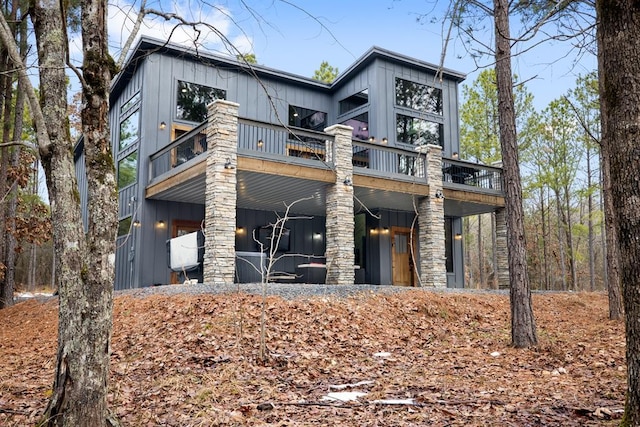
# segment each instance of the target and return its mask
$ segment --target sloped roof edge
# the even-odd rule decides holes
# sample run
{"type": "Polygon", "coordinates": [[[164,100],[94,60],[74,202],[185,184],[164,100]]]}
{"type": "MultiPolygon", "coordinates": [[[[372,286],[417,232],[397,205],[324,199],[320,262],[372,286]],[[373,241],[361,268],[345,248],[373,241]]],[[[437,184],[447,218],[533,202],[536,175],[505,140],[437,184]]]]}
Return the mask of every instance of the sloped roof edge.
{"type": "Polygon", "coordinates": [[[132,73],[137,61],[148,53],[155,50],[189,55],[194,57],[198,57],[217,64],[227,64],[244,70],[248,73],[252,73],[277,79],[281,79],[321,89],[323,88],[329,90],[340,85],[348,79],[351,75],[378,58],[411,66],[426,69],[435,73],[440,71],[448,78],[460,82],[466,78],[465,74],[445,68],[385,49],[374,46],[341,73],[332,84],[327,84],[314,79],[261,65],[255,64],[248,65],[232,57],[212,53],[204,49],[200,50],[168,41],[165,41],[147,36],[141,36],[138,40],[128,57],[123,68],[112,81],[111,88],[113,92],[117,93],[122,81],[127,75],[132,73]]]}

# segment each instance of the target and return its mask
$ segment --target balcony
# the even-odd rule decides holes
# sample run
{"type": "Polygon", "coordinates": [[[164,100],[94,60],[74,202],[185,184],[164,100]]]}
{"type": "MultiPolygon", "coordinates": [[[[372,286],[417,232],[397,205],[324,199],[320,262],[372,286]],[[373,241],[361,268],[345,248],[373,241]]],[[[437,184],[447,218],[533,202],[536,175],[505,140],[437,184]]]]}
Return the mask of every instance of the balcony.
{"type": "MultiPolygon", "coordinates": [[[[238,184],[242,189],[238,206],[268,210],[282,208],[282,201],[315,195],[316,200],[309,203],[308,213],[323,213],[326,187],[335,181],[334,163],[334,136],[301,128],[287,127],[240,118],[238,122],[238,184]]],[[[365,206],[404,210],[413,210],[414,196],[422,196],[429,192],[425,156],[415,151],[362,140],[352,140],[353,182],[358,200],[365,206]]],[[[205,122],[150,156],[148,197],[152,198],[204,204],[204,175],[207,146],[205,122]]],[[[453,215],[461,215],[471,211],[478,212],[491,211],[491,207],[503,203],[502,172],[500,168],[453,159],[442,158],[442,181],[446,194],[445,208],[453,215]]]]}

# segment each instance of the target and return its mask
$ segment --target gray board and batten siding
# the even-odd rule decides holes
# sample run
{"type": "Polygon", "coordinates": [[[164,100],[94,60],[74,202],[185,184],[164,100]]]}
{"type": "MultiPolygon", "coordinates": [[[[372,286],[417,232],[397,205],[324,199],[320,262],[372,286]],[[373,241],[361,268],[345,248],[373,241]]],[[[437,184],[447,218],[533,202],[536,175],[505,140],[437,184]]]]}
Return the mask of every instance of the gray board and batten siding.
{"type": "MultiPolygon", "coordinates": [[[[126,66],[112,84],[110,119],[115,164],[136,150],[138,158],[136,181],[120,190],[119,219],[136,216],[143,226],[118,240],[116,288],[121,289],[169,282],[164,241],[168,238],[172,219],[200,221],[203,217],[204,207],[200,205],[145,199],[145,190],[149,180],[149,156],[171,143],[172,125],[196,127],[199,123],[177,120],[175,112],[178,80],[193,83],[226,91],[226,100],[239,103],[239,117],[276,124],[287,123],[289,105],[326,112],[328,124],[338,123],[363,111],[368,111],[371,134],[379,138],[386,137],[392,147],[396,142],[396,114],[403,110],[395,105],[394,92],[395,77],[443,89],[443,110],[442,116],[420,115],[443,123],[444,154],[458,151],[458,84],[465,76],[450,70],[444,70],[442,81],[434,79],[438,67],[379,48],[372,48],[340,75],[332,85],[258,65],[253,68],[263,83],[258,82],[245,66],[233,59],[207,54],[196,57],[183,47],[143,37],[126,66]],[[121,108],[139,93],[139,102],[133,109],[139,113],[138,138],[124,149],[119,149],[119,124],[126,119],[121,108]],[[364,90],[368,91],[368,100],[366,104],[344,114],[339,114],[339,101],[364,90]],[[161,219],[168,225],[164,230],[151,226],[161,219]],[[160,122],[166,123],[166,129],[160,129],[160,122]]],[[[250,224],[265,222],[270,212],[263,211],[239,210],[238,217],[250,224]]],[[[390,273],[384,268],[367,271],[367,280],[372,283],[386,283],[390,273]]],[[[369,251],[367,263],[373,266],[388,252],[382,246],[369,251]]],[[[86,182],[79,181],[81,196],[86,202],[86,182]]],[[[84,176],[83,161],[76,165],[78,176],[84,176]]],[[[303,249],[315,254],[317,244],[312,242],[312,247],[303,249]]],[[[393,216],[407,218],[414,214],[402,213],[393,216]]],[[[86,203],[83,203],[83,216],[86,222],[86,203]]],[[[239,241],[237,251],[245,248],[239,241]]],[[[404,225],[409,219],[398,220],[404,225]]],[[[455,251],[462,252],[461,244],[455,251]]],[[[452,279],[458,283],[462,278],[452,279]]]]}

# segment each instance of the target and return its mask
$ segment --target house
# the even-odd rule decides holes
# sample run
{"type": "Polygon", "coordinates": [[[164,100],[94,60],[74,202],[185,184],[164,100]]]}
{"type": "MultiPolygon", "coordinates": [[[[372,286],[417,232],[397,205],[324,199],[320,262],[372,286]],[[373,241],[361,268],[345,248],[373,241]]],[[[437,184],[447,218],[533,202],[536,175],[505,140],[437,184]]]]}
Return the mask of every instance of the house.
{"type": "MultiPolygon", "coordinates": [[[[462,216],[495,211],[500,281],[508,281],[504,203],[500,168],[459,160],[458,88],[465,75],[374,46],[330,84],[258,65],[250,65],[229,57],[200,52],[143,36],[113,83],[110,101],[110,123],[119,194],[119,220],[116,260],[116,290],[171,283],[182,279],[168,268],[167,240],[202,229],[204,235],[203,280],[208,283],[257,280],[252,266],[265,262],[260,250],[270,246],[271,227],[289,206],[290,214],[277,252],[282,256],[274,268],[274,279],[298,282],[355,283],[464,287],[462,216]]],[[[76,165],[82,204],[86,209],[86,181],[81,143],[76,148],[76,165]]]]}

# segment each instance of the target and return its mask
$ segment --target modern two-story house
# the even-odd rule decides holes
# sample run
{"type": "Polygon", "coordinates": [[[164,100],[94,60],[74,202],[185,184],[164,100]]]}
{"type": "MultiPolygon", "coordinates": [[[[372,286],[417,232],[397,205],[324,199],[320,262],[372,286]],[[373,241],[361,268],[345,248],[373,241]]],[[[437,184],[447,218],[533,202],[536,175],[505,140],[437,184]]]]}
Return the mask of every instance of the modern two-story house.
{"type": "MultiPolygon", "coordinates": [[[[110,122],[119,193],[119,223],[116,259],[116,290],[176,282],[184,278],[169,268],[168,240],[200,230],[204,237],[201,279],[208,283],[263,280],[254,267],[264,265],[266,252],[272,247],[279,258],[267,279],[304,283],[362,283],[411,286],[464,287],[462,216],[496,211],[499,276],[503,282],[508,281],[501,168],[459,160],[458,87],[465,75],[374,46],[330,84],[272,69],[143,37],[112,84],[110,122]],[[289,210],[278,242],[271,240],[275,223],[289,210]]],[[[81,142],[76,148],[76,167],[83,207],[87,197],[81,142]]]]}

